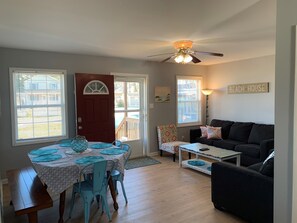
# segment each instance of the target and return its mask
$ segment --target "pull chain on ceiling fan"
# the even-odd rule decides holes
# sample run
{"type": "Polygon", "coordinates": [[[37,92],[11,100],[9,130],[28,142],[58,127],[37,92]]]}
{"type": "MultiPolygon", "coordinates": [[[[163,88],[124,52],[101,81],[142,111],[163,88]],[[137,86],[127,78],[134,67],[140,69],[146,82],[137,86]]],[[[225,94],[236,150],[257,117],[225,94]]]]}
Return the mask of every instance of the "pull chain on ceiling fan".
{"type": "Polygon", "coordinates": [[[182,41],[177,41],[173,43],[173,45],[177,51],[176,53],[167,53],[155,55],[148,56],[148,57],[152,57],[166,55],[171,54],[173,54],[163,60],[160,62],[165,62],[171,59],[173,57],[176,63],[181,63],[183,64],[191,62],[196,63],[202,62],[194,55],[198,53],[203,54],[205,54],[213,56],[217,56],[221,57],[224,55],[221,53],[208,52],[200,51],[196,51],[192,50],[192,48],[193,42],[189,40],[180,40],[182,41]]]}

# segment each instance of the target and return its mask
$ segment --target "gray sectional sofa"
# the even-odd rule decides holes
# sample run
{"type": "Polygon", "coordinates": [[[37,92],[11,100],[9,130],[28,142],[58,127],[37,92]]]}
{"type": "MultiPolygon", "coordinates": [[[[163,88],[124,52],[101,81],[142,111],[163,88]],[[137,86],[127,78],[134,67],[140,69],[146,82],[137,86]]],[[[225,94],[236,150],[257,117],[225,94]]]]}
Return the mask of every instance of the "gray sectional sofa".
{"type": "Polygon", "coordinates": [[[274,125],[264,124],[258,124],[250,122],[236,122],[224,120],[214,119],[211,122],[210,126],[218,127],[222,127],[222,139],[208,139],[205,137],[201,137],[201,132],[200,128],[190,130],[190,142],[193,143],[197,142],[222,148],[242,152],[241,157],[241,165],[248,166],[260,162],[264,161],[268,155],[270,150],[274,149],[274,125]]]}
{"type": "Polygon", "coordinates": [[[225,162],[216,162],[212,164],[211,187],[212,202],[217,209],[230,212],[244,219],[248,222],[257,223],[273,223],[273,170],[274,160],[271,164],[271,171],[270,175],[261,171],[262,166],[262,162],[257,164],[252,165],[247,168],[243,167],[239,167],[225,162]]]}

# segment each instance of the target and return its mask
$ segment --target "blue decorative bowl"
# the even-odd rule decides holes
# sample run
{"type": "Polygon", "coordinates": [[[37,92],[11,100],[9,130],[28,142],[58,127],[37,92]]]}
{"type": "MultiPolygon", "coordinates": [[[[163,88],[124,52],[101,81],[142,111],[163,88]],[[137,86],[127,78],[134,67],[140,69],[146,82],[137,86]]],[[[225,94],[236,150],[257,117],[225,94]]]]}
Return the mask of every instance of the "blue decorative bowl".
{"type": "Polygon", "coordinates": [[[71,145],[72,150],[73,150],[78,153],[81,153],[85,151],[88,147],[88,142],[84,136],[77,136],[72,140],[71,145]]]}
{"type": "Polygon", "coordinates": [[[206,163],[204,161],[200,160],[191,160],[187,162],[189,163],[188,164],[192,165],[193,166],[204,166],[206,163]]]}

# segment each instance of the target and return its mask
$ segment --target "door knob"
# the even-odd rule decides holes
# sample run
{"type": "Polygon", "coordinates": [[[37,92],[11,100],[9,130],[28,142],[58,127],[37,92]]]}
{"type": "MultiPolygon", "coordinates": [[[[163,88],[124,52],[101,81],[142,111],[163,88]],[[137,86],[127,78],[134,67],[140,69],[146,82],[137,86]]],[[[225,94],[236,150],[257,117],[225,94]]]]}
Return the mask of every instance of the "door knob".
{"type": "Polygon", "coordinates": [[[83,129],[82,126],[78,126],[79,131],[80,130],[83,129]]]}

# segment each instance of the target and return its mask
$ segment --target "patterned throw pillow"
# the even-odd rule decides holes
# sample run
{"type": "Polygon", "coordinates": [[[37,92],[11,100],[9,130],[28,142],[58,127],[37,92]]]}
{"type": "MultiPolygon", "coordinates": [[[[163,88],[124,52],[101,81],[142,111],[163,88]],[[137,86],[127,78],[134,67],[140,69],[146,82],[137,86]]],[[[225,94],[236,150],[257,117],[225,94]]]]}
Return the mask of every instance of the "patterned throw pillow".
{"type": "Polygon", "coordinates": [[[222,139],[221,127],[217,127],[207,126],[207,139],[222,139]]]}
{"type": "Polygon", "coordinates": [[[203,137],[207,137],[208,136],[207,131],[207,126],[200,126],[201,132],[201,139],[203,137]]]}

